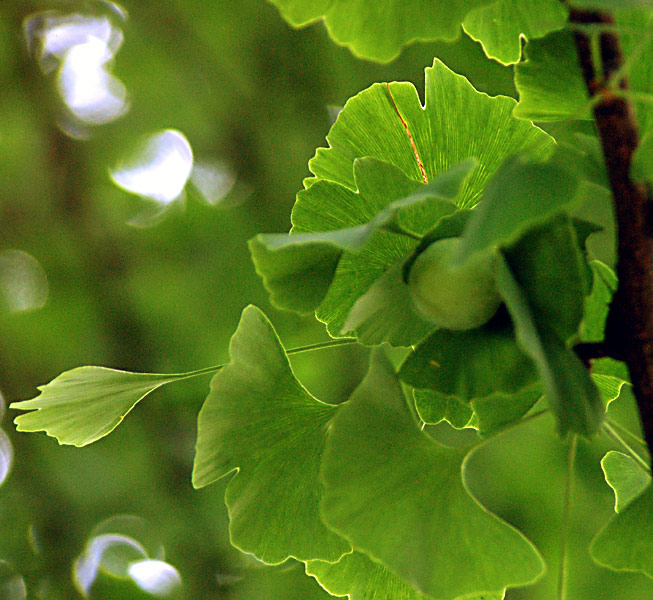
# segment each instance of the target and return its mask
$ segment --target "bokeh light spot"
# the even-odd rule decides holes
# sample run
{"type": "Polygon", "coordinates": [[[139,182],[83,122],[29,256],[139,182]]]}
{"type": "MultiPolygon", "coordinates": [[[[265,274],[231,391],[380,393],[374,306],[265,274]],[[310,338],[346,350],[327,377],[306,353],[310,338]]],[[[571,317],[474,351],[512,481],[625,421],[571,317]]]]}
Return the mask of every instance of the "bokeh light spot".
{"type": "Polygon", "coordinates": [[[19,312],[40,309],[46,304],[49,293],[49,284],[45,272],[37,260],[29,254],[20,250],[11,249],[0,252],[0,308],[10,312],[19,312]]]}

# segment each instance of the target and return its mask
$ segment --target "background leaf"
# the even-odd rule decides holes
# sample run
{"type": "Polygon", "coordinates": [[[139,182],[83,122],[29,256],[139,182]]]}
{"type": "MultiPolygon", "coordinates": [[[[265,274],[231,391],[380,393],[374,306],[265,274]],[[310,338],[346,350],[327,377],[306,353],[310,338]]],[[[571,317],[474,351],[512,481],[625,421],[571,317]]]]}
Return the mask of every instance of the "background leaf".
{"type": "Polygon", "coordinates": [[[399,0],[389,0],[380,5],[373,0],[357,0],[353,2],[346,0],[269,0],[279,8],[282,14],[292,25],[303,26],[322,17],[333,40],[349,47],[357,56],[387,62],[396,57],[403,46],[416,40],[455,39],[460,34],[460,25],[468,11],[490,0],[423,0],[407,5],[399,0]]]}
{"type": "Polygon", "coordinates": [[[308,393],[293,375],[284,350],[271,324],[259,309],[250,305],[245,310],[230,345],[231,361],[212,379],[210,392],[199,414],[196,454],[193,472],[193,486],[202,487],[236,471],[227,488],[225,499],[229,510],[231,540],[234,545],[268,563],[277,565],[292,556],[301,560],[315,559],[336,560],[351,549],[347,543],[324,526],[319,515],[319,503],[322,492],[318,472],[327,428],[336,408],[320,402],[308,393]]]}
{"type": "Polygon", "coordinates": [[[420,431],[408,408],[393,370],[385,357],[378,350],[374,355],[369,373],[346,405],[341,406],[330,430],[322,471],[325,487],[323,514],[327,522],[351,540],[355,548],[365,550],[425,594],[440,598],[450,598],[487,591],[499,591],[508,586],[523,585],[537,579],[544,565],[534,547],[518,532],[484,509],[469,495],[462,482],[461,467],[466,451],[443,447],[420,431]],[[468,540],[461,546],[460,539],[468,540]]]}
{"type": "Polygon", "coordinates": [[[487,56],[506,64],[520,62],[522,50],[522,36],[529,40],[543,36],[550,32],[563,28],[567,21],[568,12],[565,6],[558,0],[497,0],[491,4],[476,9],[469,13],[463,23],[464,29],[469,36],[482,44],[487,56]]]}

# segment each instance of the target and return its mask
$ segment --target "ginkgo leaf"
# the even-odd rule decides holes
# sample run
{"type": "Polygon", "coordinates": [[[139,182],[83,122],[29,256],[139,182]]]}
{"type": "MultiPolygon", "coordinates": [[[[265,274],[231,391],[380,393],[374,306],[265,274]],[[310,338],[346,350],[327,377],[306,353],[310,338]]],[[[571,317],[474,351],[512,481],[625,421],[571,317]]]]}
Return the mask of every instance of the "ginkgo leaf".
{"type": "MultiPolygon", "coordinates": [[[[376,84],[348,101],[327,137],[330,147],[319,149],[309,165],[316,178],[307,182],[309,189],[324,179],[349,187],[353,191],[357,188],[353,168],[355,159],[370,156],[397,167],[413,180],[420,182],[425,175],[428,181],[470,157],[476,157],[478,166],[464,182],[456,200],[458,207],[472,206],[477,202],[488,179],[508,157],[526,151],[537,157],[544,157],[552,151],[552,138],[533,125],[513,118],[514,100],[504,97],[492,98],[476,91],[466,79],[453,73],[437,59],[432,68],[426,69],[426,105],[422,107],[414,86],[408,83],[376,84]]],[[[315,315],[326,323],[331,336],[340,335],[348,315],[357,299],[386,271],[414,249],[414,241],[380,231],[361,251],[343,253],[332,283],[315,315]]],[[[332,228],[327,226],[333,207],[324,218],[316,211],[304,212],[302,191],[293,210],[294,231],[321,231],[332,228]]],[[[436,225],[433,219],[424,218],[412,224],[411,231],[418,236],[424,235],[436,225]]],[[[350,206],[342,202],[341,211],[346,212],[350,206]]]]}
{"type": "Polygon", "coordinates": [[[192,484],[197,488],[205,486],[225,476],[234,475],[228,485],[225,498],[229,513],[231,541],[235,546],[269,564],[278,564],[289,558],[335,560],[350,550],[349,544],[326,527],[321,520],[319,510],[322,488],[318,474],[327,429],[337,407],[316,400],[295,378],[282,345],[270,322],[260,310],[250,305],[243,312],[240,323],[230,343],[230,361],[211,381],[211,390],[198,416],[198,434],[192,484]]]}
{"type": "Polygon", "coordinates": [[[160,374],[136,373],[94,366],[85,366],[66,371],[47,384],[38,388],[41,393],[34,399],[12,403],[9,408],[33,411],[16,417],[15,422],[18,430],[27,432],[44,431],[58,440],[60,444],[68,444],[76,446],[85,446],[105,436],[115,429],[135,405],[147,395],[162,385],[194,375],[190,373],[164,375],[160,374]]]}
{"type": "Polygon", "coordinates": [[[348,46],[356,56],[386,63],[396,57],[404,46],[414,41],[453,40],[459,36],[461,24],[467,12],[492,0],[420,0],[407,4],[401,0],[386,0],[381,3],[374,0],[289,0],[270,0],[280,11],[282,15],[290,24],[300,27],[322,18],[332,39],[339,44],[348,46]]]}
{"type": "Polygon", "coordinates": [[[410,412],[393,369],[381,351],[373,352],[370,371],[348,402],[340,407],[331,427],[323,460],[322,475],[325,485],[322,513],[326,522],[350,540],[355,548],[364,551],[426,595],[442,599],[490,592],[499,594],[504,588],[531,583],[543,573],[543,562],[537,551],[523,535],[486,510],[470,495],[463,482],[461,471],[466,451],[444,447],[422,432],[410,412]]]}
{"type": "Polygon", "coordinates": [[[591,293],[584,299],[584,313],[580,331],[583,341],[600,341],[604,339],[605,324],[613,294],[616,290],[618,282],[614,271],[600,261],[591,261],[590,265],[592,272],[592,284],[591,293]]]}
{"type": "Polygon", "coordinates": [[[399,377],[414,388],[435,390],[442,394],[455,396],[465,402],[499,392],[513,393],[533,382],[538,376],[531,360],[517,344],[513,327],[504,311],[481,328],[464,331],[438,330],[417,346],[400,367],[399,377]]]}
{"type": "MultiPolygon", "coordinates": [[[[566,30],[552,33],[543,38],[530,42],[525,49],[526,60],[515,66],[515,84],[520,96],[520,101],[514,113],[516,117],[537,121],[554,121],[564,119],[592,119],[590,99],[580,65],[572,31],[566,30]]],[[[653,42],[647,35],[653,16],[650,9],[637,9],[635,2],[626,3],[619,0],[604,0],[625,10],[616,10],[615,27],[619,36],[624,58],[625,74],[628,79],[629,89],[639,93],[631,100],[637,108],[637,116],[641,129],[646,132],[650,119],[650,102],[645,97],[653,91],[653,79],[650,59],[653,42]]],[[[649,157],[641,156],[644,161],[649,157]]]]}
{"type": "Polygon", "coordinates": [[[566,340],[577,332],[582,317],[584,284],[580,264],[581,257],[569,219],[564,214],[532,229],[504,252],[505,261],[498,261],[497,284],[514,322],[518,341],[524,351],[536,364],[542,380],[547,400],[556,417],[560,431],[563,435],[570,431],[589,436],[596,431],[604,415],[604,408],[598,391],[587,370],[574,351],[567,346],[566,340]]]}
{"type": "Polygon", "coordinates": [[[442,217],[455,211],[454,199],[475,164],[474,159],[468,159],[425,184],[409,179],[397,168],[374,159],[356,159],[354,167],[357,189],[355,193],[341,185],[326,181],[319,181],[298,195],[298,207],[294,216],[304,224],[303,230],[296,226],[290,234],[260,234],[248,242],[255,266],[271,296],[272,301],[279,307],[304,312],[314,310],[325,296],[334,274],[339,258],[345,250],[360,251],[378,231],[394,232],[401,236],[404,229],[410,230],[413,223],[422,219],[436,222],[442,217]],[[307,230],[308,223],[319,223],[323,230],[307,230]]]}
{"type": "Polygon", "coordinates": [[[617,513],[597,535],[593,540],[590,546],[590,553],[592,557],[598,564],[617,571],[641,572],[653,579],[653,486],[650,482],[648,487],[621,512],[617,513]]]}
{"type": "Polygon", "coordinates": [[[634,459],[627,455],[616,451],[610,451],[602,458],[601,465],[606,481],[613,490],[615,495],[615,512],[622,512],[628,504],[638,497],[651,482],[651,474],[643,469],[634,459]]]}
{"type": "Polygon", "coordinates": [[[465,403],[456,396],[448,395],[432,390],[414,390],[415,407],[420,418],[425,424],[437,424],[443,421],[447,422],[453,427],[457,429],[462,429],[470,426],[473,419],[474,413],[470,405],[465,403]]]}
{"type": "Polygon", "coordinates": [[[539,382],[512,394],[498,393],[493,395],[475,399],[471,403],[474,417],[470,425],[475,427],[482,435],[488,435],[522,418],[537,402],[543,395],[542,387],[539,382]]]}
{"type": "Polygon", "coordinates": [[[462,240],[454,260],[461,263],[473,253],[502,245],[516,237],[536,221],[541,220],[569,206],[575,195],[578,185],[578,179],[568,170],[554,164],[524,162],[519,157],[505,162],[493,176],[483,192],[482,200],[474,210],[462,236],[462,240]]]}
{"type": "MultiPolygon", "coordinates": [[[[404,581],[381,564],[373,561],[362,552],[355,551],[344,556],[337,563],[330,563],[323,561],[310,561],[306,563],[306,573],[313,576],[327,592],[335,596],[347,596],[351,600],[429,600],[429,597],[422,595],[404,581]]],[[[485,594],[467,597],[464,600],[501,600],[505,597],[503,592],[496,594],[485,594]]]]}
{"type": "Polygon", "coordinates": [[[487,56],[505,64],[519,63],[522,51],[522,38],[531,39],[541,37],[566,25],[569,10],[558,0],[497,0],[491,4],[476,9],[469,13],[463,23],[463,28],[470,37],[481,43],[487,56]]]}
{"type": "Polygon", "coordinates": [[[478,159],[478,167],[466,182],[456,204],[462,207],[473,206],[479,199],[487,180],[508,157],[525,152],[537,157],[546,157],[553,151],[553,139],[540,129],[513,117],[512,113],[516,103],[514,99],[502,96],[492,97],[477,91],[464,76],[457,75],[436,58],[432,67],[425,69],[425,105],[421,104],[417,91],[411,83],[401,82],[374,85],[349,99],[327,136],[328,148],[319,148],[308,166],[317,179],[327,179],[355,189],[353,166],[355,159],[369,156],[398,167],[408,176],[417,181],[428,180],[470,157],[478,159]]]}

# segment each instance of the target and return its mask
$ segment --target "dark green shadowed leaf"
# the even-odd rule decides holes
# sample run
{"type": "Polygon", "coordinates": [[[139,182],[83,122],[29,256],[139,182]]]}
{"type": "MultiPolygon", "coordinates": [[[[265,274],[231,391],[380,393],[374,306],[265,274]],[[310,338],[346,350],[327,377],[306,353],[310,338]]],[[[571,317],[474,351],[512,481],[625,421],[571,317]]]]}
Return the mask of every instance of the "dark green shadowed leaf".
{"type": "Polygon", "coordinates": [[[453,40],[460,35],[460,26],[468,11],[492,0],[414,0],[409,3],[399,0],[386,0],[382,3],[375,0],[269,0],[278,8],[285,19],[294,26],[302,26],[323,18],[332,39],[339,44],[347,46],[357,56],[382,62],[389,62],[398,55],[404,46],[414,41],[453,40]]]}
{"type": "Polygon", "coordinates": [[[641,572],[653,579],[653,485],[649,483],[647,488],[621,512],[615,515],[593,540],[590,546],[590,552],[592,557],[598,564],[617,571],[641,572]]]}
{"type": "Polygon", "coordinates": [[[606,481],[613,490],[615,495],[615,509],[616,513],[623,512],[626,506],[641,494],[651,482],[650,472],[646,472],[634,459],[627,455],[616,451],[609,451],[600,462],[606,481]]]}
{"type": "Polygon", "coordinates": [[[452,202],[475,164],[474,159],[468,159],[432,180],[429,184],[422,184],[409,179],[397,168],[373,159],[357,159],[354,166],[358,191],[354,193],[347,188],[329,181],[319,181],[298,195],[294,217],[302,226],[295,226],[290,234],[260,234],[248,242],[257,271],[262,276],[274,304],[280,307],[301,312],[310,312],[318,306],[326,294],[343,251],[357,251],[363,248],[379,229],[399,233],[405,229],[412,230],[413,223],[422,221],[435,222],[454,211],[456,207],[452,202]]]}
{"type": "Polygon", "coordinates": [[[416,347],[403,363],[398,376],[408,384],[419,389],[431,389],[446,395],[455,396],[465,402],[499,392],[513,393],[532,382],[538,377],[533,363],[517,344],[513,327],[504,313],[493,319],[483,327],[466,331],[438,330],[416,347]]]}
{"type": "Polygon", "coordinates": [[[537,383],[512,394],[497,393],[487,397],[474,399],[471,404],[474,413],[474,417],[470,425],[475,427],[483,435],[488,435],[522,418],[535,404],[543,395],[541,383],[537,383]]]}
{"type": "Polygon", "coordinates": [[[537,121],[555,121],[568,118],[591,119],[590,101],[579,63],[572,32],[568,31],[560,31],[529,43],[525,50],[526,60],[515,67],[515,85],[519,93],[520,100],[514,112],[515,117],[537,121]]]}
{"type": "Polygon", "coordinates": [[[604,413],[603,402],[586,368],[571,349],[567,347],[566,340],[576,332],[580,324],[583,304],[583,283],[579,260],[580,253],[575,243],[575,235],[567,217],[559,216],[529,232],[505,252],[506,261],[498,261],[497,284],[513,319],[519,344],[535,363],[542,379],[547,400],[556,417],[561,434],[571,431],[586,435],[596,432],[604,413]]]}
{"type": "Polygon", "coordinates": [[[39,387],[40,395],[31,400],[12,403],[9,408],[34,411],[16,417],[15,422],[18,430],[27,432],[44,431],[58,440],[60,444],[68,444],[76,446],[85,446],[105,436],[115,429],[137,403],[158,387],[177,380],[187,378],[190,374],[157,374],[135,373],[94,366],[85,366],[66,371],[46,385],[39,387]]]}
{"type": "Polygon", "coordinates": [[[349,544],[326,528],[319,517],[319,503],[322,491],[318,473],[327,428],[336,408],[318,401],[305,390],[293,375],[285,352],[271,324],[259,309],[249,305],[244,311],[238,328],[230,343],[231,361],[212,379],[210,392],[199,414],[197,446],[193,472],[193,486],[200,488],[230,474],[234,475],[227,488],[226,501],[230,517],[230,535],[234,545],[268,563],[277,564],[292,556],[301,560],[313,559],[336,560],[350,549],[349,544]]]}
{"type": "Polygon", "coordinates": [[[375,351],[369,373],[347,403],[340,407],[331,427],[323,462],[322,474],[325,485],[322,512],[326,522],[351,540],[354,546],[368,553],[425,594],[438,598],[451,598],[488,592],[499,593],[506,587],[528,584],[538,578],[543,570],[543,562],[534,547],[517,531],[481,507],[470,495],[463,483],[461,469],[466,451],[443,447],[421,431],[410,411],[392,367],[381,351],[375,351]]]}
{"type": "Polygon", "coordinates": [[[455,396],[447,395],[441,393],[433,390],[414,390],[415,407],[420,418],[424,423],[431,424],[437,424],[443,421],[447,422],[453,427],[457,429],[462,429],[470,426],[470,422],[474,414],[470,406],[459,399],[455,396]]]}
{"type": "Polygon", "coordinates": [[[569,12],[560,0],[498,0],[493,3],[470,12],[463,23],[464,29],[469,36],[482,44],[487,56],[505,64],[517,63],[521,59],[522,47],[522,36],[530,40],[540,37],[565,26],[569,12]]]}
{"type": "Polygon", "coordinates": [[[545,218],[570,204],[578,187],[578,179],[568,170],[554,164],[528,163],[517,157],[503,164],[490,180],[482,196],[482,200],[475,209],[463,234],[459,252],[454,259],[461,264],[473,253],[498,246],[512,239],[534,222],[545,218]]]}
{"type": "MultiPolygon", "coordinates": [[[[355,551],[344,556],[336,563],[330,563],[322,561],[309,561],[306,565],[306,572],[311,575],[331,594],[337,596],[347,596],[352,600],[430,600],[427,596],[422,595],[404,581],[381,564],[373,561],[362,552],[355,551]]],[[[505,597],[503,593],[466,597],[465,600],[501,600],[505,597]]]]}

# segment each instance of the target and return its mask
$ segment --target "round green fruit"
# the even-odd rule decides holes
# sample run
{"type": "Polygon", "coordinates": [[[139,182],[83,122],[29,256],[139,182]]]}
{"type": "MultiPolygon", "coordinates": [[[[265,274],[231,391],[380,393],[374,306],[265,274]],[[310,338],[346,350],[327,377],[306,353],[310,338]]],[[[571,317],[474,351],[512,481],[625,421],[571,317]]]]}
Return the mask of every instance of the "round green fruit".
{"type": "Polygon", "coordinates": [[[465,330],[477,328],[486,323],[496,312],[501,303],[501,298],[496,288],[494,276],[495,258],[492,253],[481,253],[471,257],[460,266],[451,266],[451,258],[458,249],[461,238],[445,238],[434,242],[415,259],[408,276],[408,282],[414,305],[419,313],[426,319],[440,327],[455,330],[465,330]]]}

